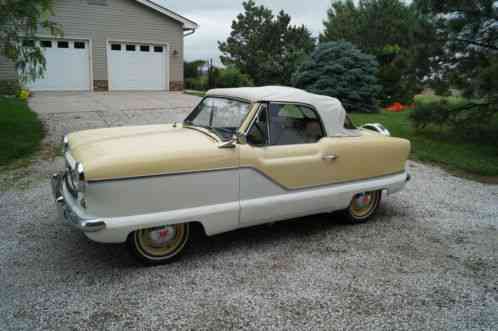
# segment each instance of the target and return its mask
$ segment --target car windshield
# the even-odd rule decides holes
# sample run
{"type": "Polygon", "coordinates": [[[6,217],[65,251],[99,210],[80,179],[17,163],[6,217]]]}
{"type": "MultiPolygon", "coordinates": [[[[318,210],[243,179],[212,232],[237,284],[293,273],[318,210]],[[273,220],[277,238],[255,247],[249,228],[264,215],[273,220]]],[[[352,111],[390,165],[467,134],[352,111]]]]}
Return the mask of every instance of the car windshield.
{"type": "Polygon", "coordinates": [[[205,97],[202,101],[186,119],[184,124],[208,129],[212,131],[224,140],[229,140],[235,134],[250,110],[250,103],[238,100],[218,97],[205,97]]]}

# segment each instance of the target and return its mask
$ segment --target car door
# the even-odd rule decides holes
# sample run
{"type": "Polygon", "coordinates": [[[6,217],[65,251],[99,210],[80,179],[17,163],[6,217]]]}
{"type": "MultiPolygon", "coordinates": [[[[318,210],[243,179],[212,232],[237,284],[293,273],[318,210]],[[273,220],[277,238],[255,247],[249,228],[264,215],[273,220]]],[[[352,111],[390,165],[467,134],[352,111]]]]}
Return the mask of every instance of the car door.
{"type": "Polygon", "coordinates": [[[289,103],[263,103],[246,133],[246,144],[240,145],[240,222],[242,226],[256,224],[300,216],[329,209],[331,204],[327,199],[314,197],[313,192],[318,187],[327,183],[333,170],[331,166],[335,157],[330,151],[329,144],[324,142],[326,134],[318,113],[311,106],[289,103]]]}

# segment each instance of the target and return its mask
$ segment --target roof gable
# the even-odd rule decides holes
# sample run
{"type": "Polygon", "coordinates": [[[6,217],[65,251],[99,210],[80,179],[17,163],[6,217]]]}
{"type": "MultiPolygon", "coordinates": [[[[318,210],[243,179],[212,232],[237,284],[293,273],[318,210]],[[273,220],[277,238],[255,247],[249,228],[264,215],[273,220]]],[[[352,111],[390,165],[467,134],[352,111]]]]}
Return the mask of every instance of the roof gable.
{"type": "Polygon", "coordinates": [[[136,1],[165,15],[183,24],[183,29],[186,30],[194,30],[198,28],[198,24],[162,6],[150,0],[136,0],[136,1]]]}

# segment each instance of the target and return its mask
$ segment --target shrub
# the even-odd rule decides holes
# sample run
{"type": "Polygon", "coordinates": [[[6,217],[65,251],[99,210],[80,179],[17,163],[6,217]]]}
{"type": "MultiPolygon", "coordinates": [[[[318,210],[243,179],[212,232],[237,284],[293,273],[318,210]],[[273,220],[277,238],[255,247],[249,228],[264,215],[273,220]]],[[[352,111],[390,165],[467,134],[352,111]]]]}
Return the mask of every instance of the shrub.
{"type": "MultiPolygon", "coordinates": [[[[213,71],[213,83],[214,87],[219,88],[228,88],[249,86],[253,86],[253,83],[249,76],[240,72],[237,68],[233,67],[229,67],[225,68],[215,68],[213,71]]],[[[191,89],[201,91],[205,91],[209,89],[209,81],[208,76],[201,76],[196,78],[189,78],[185,80],[185,85],[187,89],[191,89]]]]}
{"type": "Polygon", "coordinates": [[[254,85],[248,75],[241,73],[237,68],[233,67],[227,67],[219,70],[218,77],[216,77],[216,86],[220,88],[227,88],[238,87],[250,86],[254,85]]]}
{"type": "Polygon", "coordinates": [[[432,126],[437,127],[440,131],[444,129],[448,129],[460,136],[482,139],[492,138],[498,136],[498,121],[496,111],[492,106],[482,101],[470,100],[458,97],[419,96],[415,98],[415,107],[409,116],[416,129],[421,129],[432,126]]]}
{"type": "Polygon", "coordinates": [[[347,111],[368,112],[374,112],[378,111],[377,103],[376,99],[381,89],[376,76],[378,68],[378,64],[374,57],[364,53],[348,42],[341,41],[339,42],[333,42],[321,43],[311,55],[298,69],[293,76],[292,82],[294,86],[305,89],[313,93],[321,94],[331,96],[340,99],[347,111]]]}
{"type": "Polygon", "coordinates": [[[206,91],[208,88],[208,80],[207,76],[202,76],[195,78],[191,78],[185,79],[185,88],[200,91],[206,91]]]}

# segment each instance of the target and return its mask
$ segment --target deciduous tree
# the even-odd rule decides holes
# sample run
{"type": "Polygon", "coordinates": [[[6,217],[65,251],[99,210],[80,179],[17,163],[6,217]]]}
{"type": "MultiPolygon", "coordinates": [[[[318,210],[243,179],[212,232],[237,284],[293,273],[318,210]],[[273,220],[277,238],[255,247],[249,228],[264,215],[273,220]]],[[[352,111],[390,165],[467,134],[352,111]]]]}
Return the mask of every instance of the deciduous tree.
{"type": "Polygon", "coordinates": [[[35,42],[37,33],[43,30],[44,31],[54,35],[62,35],[62,27],[51,20],[53,0],[0,0],[0,54],[11,60],[15,65],[21,80],[26,81],[32,80],[42,76],[46,68],[46,62],[41,47],[35,42]]]}
{"type": "Polygon", "coordinates": [[[256,85],[281,84],[286,85],[290,83],[291,75],[301,60],[315,48],[315,42],[310,32],[306,27],[290,25],[291,17],[282,10],[275,17],[271,10],[263,6],[257,6],[253,0],[243,2],[244,13],[239,14],[232,24],[232,30],[227,40],[219,43],[219,48],[222,53],[221,60],[224,65],[237,67],[241,72],[250,76],[256,85]]]}
{"type": "Polygon", "coordinates": [[[324,30],[320,37],[321,42],[345,40],[352,43],[363,51],[375,56],[380,66],[378,76],[383,88],[381,98],[384,103],[388,104],[397,101],[407,101],[421,89],[421,82],[429,71],[420,63],[425,60],[413,51],[418,48],[423,50],[422,45],[424,40],[431,37],[430,31],[431,25],[424,25],[423,17],[419,15],[415,8],[400,0],[361,0],[356,4],[351,0],[333,0],[324,23],[324,30]]]}

